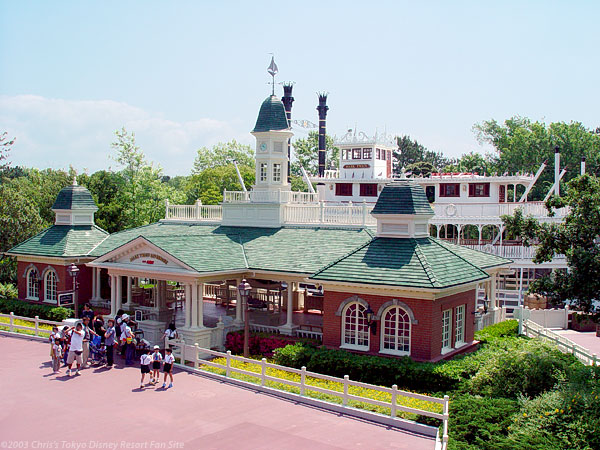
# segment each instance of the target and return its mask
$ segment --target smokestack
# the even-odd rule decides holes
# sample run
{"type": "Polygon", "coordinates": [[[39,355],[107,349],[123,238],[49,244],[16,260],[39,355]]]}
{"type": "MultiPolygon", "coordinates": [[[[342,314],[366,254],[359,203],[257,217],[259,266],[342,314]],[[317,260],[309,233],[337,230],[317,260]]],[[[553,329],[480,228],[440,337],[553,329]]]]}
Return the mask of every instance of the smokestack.
{"type": "Polygon", "coordinates": [[[319,103],[317,110],[319,114],[319,129],[318,152],[318,173],[319,177],[324,177],[325,166],[326,162],[326,118],[327,112],[329,108],[326,104],[327,98],[328,93],[318,93],[319,103]]]}
{"type": "Polygon", "coordinates": [[[584,155],[581,159],[580,174],[583,175],[585,174],[586,166],[586,158],[584,155]]]}
{"type": "Polygon", "coordinates": [[[556,196],[560,196],[560,185],[559,187],[560,181],[560,150],[559,146],[556,146],[555,149],[555,168],[554,166],[555,180],[554,193],[556,196]]]}
{"type": "MultiPolygon", "coordinates": [[[[283,84],[284,94],[282,98],[282,101],[284,105],[287,121],[291,129],[291,116],[292,104],[294,101],[292,94],[293,82],[287,82],[283,84]]],[[[287,172],[288,182],[290,182],[290,176],[291,154],[291,137],[288,141],[288,163],[287,172]]]]}

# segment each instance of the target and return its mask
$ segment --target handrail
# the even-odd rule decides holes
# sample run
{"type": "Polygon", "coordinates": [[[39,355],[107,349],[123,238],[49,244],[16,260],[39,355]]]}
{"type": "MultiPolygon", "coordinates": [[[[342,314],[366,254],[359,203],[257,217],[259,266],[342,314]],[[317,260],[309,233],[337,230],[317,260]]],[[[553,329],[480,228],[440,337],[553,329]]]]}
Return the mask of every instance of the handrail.
{"type": "MultiPolygon", "coordinates": [[[[195,370],[203,371],[202,365],[225,370],[225,377],[230,379],[232,372],[259,378],[261,387],[265,387],[267,381],[272,381],[300,388],[300,397],[304,397],[306,389],[335,396],[341,397],[343,408],[353,409],[348,406],[349,400],[390,408],[390,418],[396,422],[397,426],[401,427],[403,419],[397,419],[397,410],[434,418],[441,420],[443,425],[442,442],[442,449],[446,449],[448,440],[449,399],[447,395],[441,398],[399,390],[396,384],[389,388],[350,380],[348,374],[341,378],[308,371],[304,365],[300,370],[267,362],[264,357],[260,361],[233,355],[230,350],[225,353],[201,347],[197,344],[191,345],[168,339],[167,343],[175,348],[175,355],[180,358],[179,366],[187,368],[186,362],[193,362],[195,370]],[[442,413],[438,413],[421,409],[404,406],[397,403],[398,397],[412,398],[442,405],[442,413]],[[366,397],[349,394],[350,386],[371,389],[390,394],[391,402],[384,402],[366,397]],[[308,377],[341,383],[344,391],[339,391],[327,389],[305,383],[308,377]],[[294,381],[272,376],[266,373],[266,368],[270,368],[300,375],[300,382],[294,381]],[[231,366],[231,360],[260,366],[260,372],[253,372],[231,366]],[[225,359],[225,366],[202,358],[206,355],[225,359]]],[[[364,412],[375,417],[388,417],[381,414],[368,411],[364,412]]],[[[238,382],[253,386],[257,386],[253,383],[236,380],[238,382]]],[[[326,404],[332,403],[322,400],[314,400],[326,404]]]]}

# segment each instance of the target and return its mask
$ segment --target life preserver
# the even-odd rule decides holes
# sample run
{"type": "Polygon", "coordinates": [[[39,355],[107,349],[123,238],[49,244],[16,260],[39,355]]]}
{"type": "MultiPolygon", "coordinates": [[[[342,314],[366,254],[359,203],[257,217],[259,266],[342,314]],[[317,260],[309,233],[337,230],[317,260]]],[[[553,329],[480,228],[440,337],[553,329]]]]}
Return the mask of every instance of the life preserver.
{"type": "Polygon", "coordinates": [[[457,211],[457,209],[455,205],[453,204],[448,204],[445,209],[446,215],[452,217],[456,215],[457,211]]]}

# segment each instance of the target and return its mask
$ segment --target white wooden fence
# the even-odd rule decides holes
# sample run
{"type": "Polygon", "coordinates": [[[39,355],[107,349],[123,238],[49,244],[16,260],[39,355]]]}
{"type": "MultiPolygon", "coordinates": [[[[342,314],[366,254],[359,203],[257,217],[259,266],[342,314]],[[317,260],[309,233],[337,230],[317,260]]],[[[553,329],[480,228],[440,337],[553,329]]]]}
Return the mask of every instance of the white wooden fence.
{"type": "Polygon", "coordinates": [[[521,322],[522,332],[525,336],[539,338],[549,341],[555,344],[559,349],[565,353],[571,353],[585,365],[598,365],[599,360],[597,354],[592,354],[589,350],[574,342],[564,336],[554,332],[528,319],[523,319],[521,322]]]}
{"type": "Polygon", "coordinates": [[[166,200],[166,208],[165,219],[171,220],[190,221],[219,222],[222,220],[222,209],[221,205],[202,205],[199,201],[192,205],[172,205],[166,200]]]}
{"type": "Polygon", "coordinates": [[[501,307],[503,308],[490,309],[487,313],[475,316],[475,331],[479,331],[488,326],[498,323],[502,321],[507,320],[507,314],[506,307],[501,307]]]}
{"type": "Polygon", "coordinates": [[[33,335],[27,333],[27,335],[44,339],[48,338],[51,331],[40,328],[41,324],[60,327],[65,325],[61,322],[58,322],[40,319],[38,315],[33,318],[18,316],[12,312],[8,314],[0,314],[0,317],[9,319],[8,323],[0,322],[0,331],[3,327],[8,329],[8,331],[12,333],[18,333],[19,330],[24,330],[33,332],[33,335]],[[33,326],[21,325],[16,325],[15,320],[20,320],[32,322],[33,326]]]}
{"type": "Polygon", "coordinates": [[[399,411],[435,418],[442,421],[441,449],[446,450],[448,440],[449,396],[440,398],[399,390],[396,384],[389,388],[353,381],[346,375],[342,378],[307,371],[304,366],[300,369],[291,368],[270,363],[264,358],[260,361],[232,355],[230,351],[224,353],[200,347],[196,345],[187,345],[181,342],[172,340],[166,342],[173,347],[173,355],[181,361],[177,364],[181,369],[192,370],[185,363],[193,362],[193,370],[208,373],[213,377],[223,378],[223,376],[204,371],[202,365],[225,370],[224,378],[236,383],[266,391],[288,398],[293,398],[297,401],[318,405],[322,407],[365,418],[380,423],[432,435],[437,429],[396,417],[399,411]],[[442,413],[438,413],[397,404],[400,397],[411,398],[442,405],[442,413]],[[392,401],[386,402],[348,393],[351,386],[374,390],[390,394],[392,401]],[[336,391],[312,385],[306,383],[306,377],[310,377],[339,383],[343,384],[343,391],[336,391]],[[348,401],[354,401],[390,409],[390,416],[351,407],[348,401]],[[305,391],[312,391],[341,398],[342,405],[334,403],[307,397],[305,391]],[[300,382],[290,380],[273,376],[266,374],[269,368],[300,375],[300,382]],[[238,368],[232,366],[232,360],[260,366],[260,372],[254,372],[238,368]],[[299,395],[267,386],[267,382],[279,383],[299,389],[299,395]],[[232,378],[233,373],[255,377],[261,381],[259,385],[253,383],[232,378]],[[207,359],[212,357],[225,359],[225,365],[213,362],[207,359]]]}

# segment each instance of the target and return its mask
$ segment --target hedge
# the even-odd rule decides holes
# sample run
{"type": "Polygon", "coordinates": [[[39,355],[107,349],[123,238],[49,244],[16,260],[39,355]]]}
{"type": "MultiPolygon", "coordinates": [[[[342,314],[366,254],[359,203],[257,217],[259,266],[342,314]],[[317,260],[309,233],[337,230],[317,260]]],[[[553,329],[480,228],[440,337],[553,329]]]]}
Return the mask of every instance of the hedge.
{"type": "Polygon", "coordinates": [[[19,300],[0,299],[0,313],[8,314],[12,311],[15,315],[33,318],[37,316],[41,319],[60,322],[73,315],[73,310],[62,307],[55,307],[47,305],[34,304],[19,300]]]}

